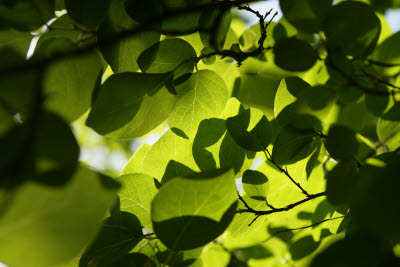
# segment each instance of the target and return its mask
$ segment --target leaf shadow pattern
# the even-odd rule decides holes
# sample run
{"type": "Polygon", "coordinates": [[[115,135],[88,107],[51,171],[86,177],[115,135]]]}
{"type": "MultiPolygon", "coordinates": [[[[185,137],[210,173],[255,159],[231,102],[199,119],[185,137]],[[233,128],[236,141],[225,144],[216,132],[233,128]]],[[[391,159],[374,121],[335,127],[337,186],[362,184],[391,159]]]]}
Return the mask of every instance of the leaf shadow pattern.
{"type": "Polygon", "coordinates": [[[193,142],[192,150],[194,159],[201,171],[206,171],[218,168],[232,168],[236,174],[239,172],[246,158],[253,159],[255,156],[255,152],[245,150],[238,146],[227,131],[226,128],[226,121],[218,118],[204,119],[200,124],[196,135],[193,142]],[[211,147],[216,146],[220,143],[218,151],[211,147]],[[219,167],[216,159],[216,155],[218,155],[219,167]]]}
{"type": "Polygon", "coordinates": [[[185,176],[196,173],[195,172],[195,171],[181,163],[174,160],[170,160],[168,163],[162,178],[161,179],[161,183],[157,181],[155,184],[158,190],[162,184],[164,184],[170,180],[175,177],[181,176],[185,176]]]}
{"type": "Polygon", "coordinates": [[[158,238],[168,247],[175,250],[188,250],[203,246],[216,238],[224,232],[232,220],[235,215],[238,204],[236,200],[223,215],[219,222],[203,216],[182,216],[158,222],[153,221],[153,226],[158,238]]]}

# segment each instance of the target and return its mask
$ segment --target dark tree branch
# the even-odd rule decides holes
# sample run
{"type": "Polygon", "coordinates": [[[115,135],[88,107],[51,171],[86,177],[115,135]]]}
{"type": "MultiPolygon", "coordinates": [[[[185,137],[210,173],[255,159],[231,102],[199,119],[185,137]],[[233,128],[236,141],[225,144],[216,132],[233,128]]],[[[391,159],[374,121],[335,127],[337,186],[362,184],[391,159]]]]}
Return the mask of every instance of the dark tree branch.
{"type": "Polygon", "coordinates": [[[264,151],[263,151],[265,155],[267,160],[269,161],[283,173],[292,181],[292,183],[296,185],[301,191],[304,195],[309,196],[311,195],[299,184],[299,183],[294,180],[292,176],[291,176],[286,167],[285,169],[278,165],[272,158],[272,156],[268,150],[269,149],[264,148],[264,151]],[[267,154],[268,152],[268,156],[267,154]]]}
{"type": "Polygon", "coordinates": [[[310,225],[305,226],[296,228],[286,229],[281,230],[277,231],[270,236],[262,242],[264,243],[275,237],[280,234],[287,232],[295,231],[298,230],[305,229],[316,226],[317,225],[321,224],[325,222],[334,220],[346,217],[346,215],[342,215],[344,216],[340,216],[332,218],[322,220],[318,222],[314,223],[310,225]]]}
{"type": "Polygon", "coordinates": [[[241,214],[242,213],[252,213],[256,215],[268,215],[274,213],[282,212],[284,211],[288,211],[292,209],[297,206],[309,201],[320,197],[325,196],[325,192],[320,192],[322,193],[312,194],[305,198],[301,200],[290,204],[286,206],[281,208],[277,208],[270,210],[265,211],[261,210],[254,210],[253,208],[249,207],[245,209],[239,209],[238,208],[237,213],[241,214]]]}
{"type": "Polygon", "coordinates": [[[395,67],[400,66],[400,64],[394,64],[388,63],[377,61],[370,59],[368,59],[368,61],[369,63],[383,67],[395,67]]]}
{"type": "MultiPolygon", "coordinates": [[[[95,49],[97,49],[99,45],[105,46],[109,46],[120,40],[127,38],[144,31],[150,31],[154,30],[153,24],[154,25],[163,21],[164,20],[173,18],[181,15],[188,14],[212,8],[228,8],[242,5],[246,3],[258,2],[261,0],[236,0],[232,1],[218,1],[196,6],[187,7],[183,8],[170,10],[169,12],[158,17],[154,17],[147,22],[139,25],[139,26],[116,33],[95,43],[92,43],[80,49],[58,54],[55,54],[51,57],[38,60],[30,60],[26,61],[22,64],[17,64],[4,67],[0,69],[0,75],[16,72],[23,72],[27,70],[42,68],[58,60],[82,55],[90,52],[95,49]]],[[[221,52],[221,56],[225,57],[232,55],[233,58],[239,56],[235,53],[221,52]]],[[[246,55],[250,56],[255,55],[252,53],[246,55]]],[[[207,57],[206,55],[201,58],[207,57]]]]}

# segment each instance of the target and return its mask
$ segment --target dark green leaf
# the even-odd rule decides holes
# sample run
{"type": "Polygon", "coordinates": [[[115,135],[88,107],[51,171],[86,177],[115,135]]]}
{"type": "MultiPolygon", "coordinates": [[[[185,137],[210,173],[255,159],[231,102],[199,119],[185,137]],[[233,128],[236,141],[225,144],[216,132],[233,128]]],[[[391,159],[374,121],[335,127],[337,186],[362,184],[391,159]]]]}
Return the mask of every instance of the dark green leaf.
{"type": "Polygon", "coordinates": [[[28,32],[19,31],[12,29],[8,29],[10,30],[4,30],[0,31],[0,46],[3,50],[6,46],[7,47],[14,50],[19,53],[21,57],[26,57],[33,35],[28,32]]]}
{"type": "Polygon", "coordinates": [[[252,151],[261,151],[265,150],[268,146],[271,140],[272,136],[272,130],[269,122],[265,115],[261,111],[256,109],[251,108],[244,111],[233,117],[231,117],[226,120],[226,126],[229,133],[238,145],[247,150],[252,151]]]}
{"type": "Polygon", "coordinates": [[[36,30],[47,22],[55,16],[54,11],[54,0],[18,0],[13,1],[2,1],[0,4],[0,28],[14,28],[26,31],[31,31],[36,30]]]}
{"type": "Polygon", "coordinates": [[[295,37],[289,38],[283,38],[278,40],[275,45],[273,50],[275,56],[274,61],[276,65],[286,70],[291,71],[299,71],[297,72],[305,71],[309,69],[314,65],[318,58],[318,54],[308,43],[295,37]]]}
{"type": "Polygon", "coordinates": [[[354,222],[362,228],[370,233],[374,234],[385,240],[390,240],[396,243],[400,241],[400,230],[398,226],[400,222],[400,214],[396,212],[400,200],[399,196],[396,192],[400,185],[400,181],[398,177],[400,162],[398,154],[394,154],[385,167],[365,165],[360,169],[359,180],[353,194],[353,200],[350,207],[353,215],[354,222]],[[375,216],[370,216],[372,211],[375,216]]]}
{"type": "Polygon", "coordinates": [[[3,182],[6,184],[16,185],[23,181],[29,179],[48,185],[63,186],[69,181],[77,165],[79,154],[79,149],[78,144],[68,124],[59,117],[51,113],[40,113],[35,125],[36,129],[32,129],[32,121],[28,120],[22,124],[17,124],[6,133],[0,140],[4,152],[1,162],[1,169],[3,176],[3,182]]]}
{"type": "Polygon", "coordinates": [[[314,133],[310,130],[299,130],[295,128],[289,126],[282,129],[275,141],[272,152],[272,159],[278,164],[288,164],[293,163],[299,160],[307,157],[312,152],[309,148],[312,144],[314,137],[314,133]]]}
{"type": "Polygon", "coordinates": [[[192,73],[195,61],[189,59],[196,58],[196,53],[192,46],[187,42],[181,39],[174,38],[164,40],[155,44],[146,50],[142,52],[138,58],[138,64],[142,72],[151,73],[164,73],[168,72],[175,71],[175,79],[182,75],[186,73],[192,73]],[[185,64],[181,64],[188,60],[185,64]]]}
{"type": "Polygon", "coordinates": [[[199,23],[200,35],[202,41],[205,47],[211,47],[218,50],[224,46],[225,41],[232,18],[232,15],[230,10],[215,8],[211,10],[204,10],[199,19],[199,23]]]}
{"type": "Polygon", "coordinates": [[[342,159],[351,160],[355,156],[358,151],[359,145],[355,137],[355,133],[352,129],[345,126],[339,125],[333,125],[330,129],[327,138],[326,146],[329,153],[333,158],[338,159],[342,159]]]}
{"type": "Polygon", "coordinates": [[[103,226],[96,238],[83,253],[79,262],[79,267],[85,267],[94,265],[99,266],[111,266],[118,260],[127,256],[130,250],[138,244],[142,238],[142,228],[137,216],[127,212],[122,212],[117,215],[108,218],[103,222],[103,226]]]}
{"type": "Polygon", "coordinates": [[[368,111],[372,113],[374,115],[378,117],[380,117],[386,109],[389,103],[389,91],[386,85],[381,83],[378,83],[372,90],[376,91],[377,92],[387,93],[387,95],[381,94],[383,95],[373,94],[366,94],[365,99],[366,106],[368,111]]]}
{"type": "Polygon", "coordinates": [[[202,246],[213,240],[226,230],[235,213],[237,205],[236,198],[236,189],[233,171],[223,171],[219,170],[211,173],[201,173],[185,178],[174,178],[163,186],[152,201],[151,212],[153,222],[153,226],[158,238],[168,247],[175,250],[186,250],[202,246]]]}
{"type": "Polygon", "coordinates": [[[140,23],[145,23],[150,21],[155,18],[159,17],[161,14],[161,4],[160,0],[149,0],[145,1],[137,0],[126,0],[125,3],[125,7],[128,14],[131,18],[140,23]]]}
{"type": "Polygon", "coordinates": [[[105,59],[112,69],[114,73],[131,71],[132,73],[140,69],[137,63],[138,58],[141,53],[152,45],[160,40],[160,33],[151,31],[142,31],[139,33],[133,34],[129,37],[117,40],[115,42],[109,43],[109,39],[115,38],[114,35],[121,31],[128,30],[137,27],[138,23],[131,19],[125,10],[124,1],[118,0],[113,0],[111,3],[107,19],[100,27],[98,37],[100,42],[105,42],[104,44],[100,44],[100,49],[105,59]]]}
{"type": "Polygon", "coordinates": [[[111,2],[111,0],[65,0],[65,6],[69,15],[78,23],[87,27],[93,29],[97,28],[98,26],[106,16],[111,2]]]}
{"type": "Polygon", "coordinates": [[[381,26],[379,18],[375,14],[372,8],[366,4],[356,1],[347,1],[338,4],[331,8],[324,25],[324,31],[327,37],[328,45],[331,49],[339,49],[347,55],[350,55],[358,57],[365,57],[371,53],[375,47],[381,30],[381,26]]]}
{"type": "Polygon", "coordinates": [[[128,73],[119,73],[111,76],[101,87],[90,112],[86,124],[92,128],[100,134],[122,139],[128,139],[142,136],[155,128],[167,118],[175,106],[176,101],[176,97],[168,91],[164,84],[168,80],[169,74],[128,73]]]}
{"type": "Polygon", "coordinates": [[[340,161],[327,175],[327,181],[326,192],[329,202],[336,206],[347,205],[349,204],[353,193],[356,182],[357,174],[356,163],[353,161],[340,161]]]}
{"type": "Polygon", "coordinates": [[[332,5],[333,0],[295,0],[297,1],[289,0],[279,0],[280,6],[282,11],[285,18],[299,30],[313,33],[317,33],[322,29],[322,24],[329,9],[332,5]]]}
{"type": "MultiPolygon", "coordinates": [[[[373,55],[373,59],[377,61],[395,65],[400,65],[400,51],[396,48],[400,46],[400,32],[397,32],[386,39],[378,46],[373,55]]],[[[400,66],[388,67],[383,67],[375,66],[379,72],[387,76],[396,75],[400,70],[400,66]]]]}

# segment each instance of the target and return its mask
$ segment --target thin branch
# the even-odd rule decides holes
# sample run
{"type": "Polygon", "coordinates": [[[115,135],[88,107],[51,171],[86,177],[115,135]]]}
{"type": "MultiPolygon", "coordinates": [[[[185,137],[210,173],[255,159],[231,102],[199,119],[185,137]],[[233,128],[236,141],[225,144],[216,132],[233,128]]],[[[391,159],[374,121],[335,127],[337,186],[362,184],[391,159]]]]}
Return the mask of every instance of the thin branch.
{"type": "MultiPolygon", "coordinates": [[[[98,41],[99,42],[92,43],[80,49],[58,54],[55,54],[51,57],[38,60],[32,60],[26,61],[22,64],[10,65],[0,69],[0,75],[16,72],[23,72],[30,69],[36,69],[44,67],[60,59],[80,56],[98,48],[99,44],[104,47],[112,45],[116,42],[145,31],[155,31],[152,26],[165,20],[180,16],[186,14],[188,14],[212,8],[227,8],[241,5],[246,3],[259,2],[260,0],[237,0],[233,1],[220,1],[208,3],[207,4],[175,9],[174,9],[163,15],[151,19],[147,22],[130,29],[119,32],[98,41]]],[[[233,54],[231,55],[237,56],[237,54],[233,54]]]]}
{"type": "Polygon", "coordinates": [[[256,215],[268,215],[274,213],[282,212],[284,211],[288,211],[292,209],[297,206],[309,201],[320,197],[325,196],[325,192],[320,192],[322,193],[312,194],[305,198],[301,200],[294,203],[292,203],[284,207],[280,208],[276,208],[272,210],[262,211],[264,210],[255,210],[251,208],[242,209],[238,209],[236,213],[240,213],[238,214],[245,213],[252,213],[256,215]]]}
{"type": "Polygon", "coordinates": [[[295,184],[301,191],[304,195],[309,196],[311,195],[299,184],[299,183],[294,180],[292,176],[291,176],[286,167],[285,169],[278,165],[272,158],[272,156],[268,150],[264,146],[264,150],[263,151],[265,155],[267,160],[269,161],[275,166],[291,180],[293,184],[295,184]],[[268,152],[268,156],[267,154],[268,152]]]}
{"type": "Polygon", "coordinates": [[[368,59],[368,61],[369,63],[383,67],[395,67],[400,66],[400,64],[396,64],[388,63],[372,60],[373,59],[368,59]]]}
{"type": "Polygon", "coordinates": [[[326,135],[321,132],[318,132],[313,129],[313,133],[317,136],[321,138],[325,139],[328,137],[326,135]]]}
{"type": "Polygon", "coordinates": [[[334,220],[346,217],[346,215],[342,215],[344,216],[340,216],[332,218],[325,219],[318,222],[314,223],[310,225],[305,226],[296,228],[286,229],[280,230],[274,233],[266,239],[262,242],[264,243],[267,242],[271,239],[275,237],[280,234],[287,232],[295,231],[298,230],[305,229],[316,226],[317,225],[321,224],[325,222],[334,220]]]}

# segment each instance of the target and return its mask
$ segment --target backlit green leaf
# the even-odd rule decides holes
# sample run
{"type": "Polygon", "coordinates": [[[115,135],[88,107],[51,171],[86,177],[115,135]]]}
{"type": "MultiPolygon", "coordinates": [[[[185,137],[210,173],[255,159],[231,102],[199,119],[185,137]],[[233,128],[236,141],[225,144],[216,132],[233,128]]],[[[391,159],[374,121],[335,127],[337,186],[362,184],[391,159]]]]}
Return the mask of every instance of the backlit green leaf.
{"type": "Polygon", "coordinates": [[[1,227],[0,236],[0,257],[3,262],[11,266],[50,266],[70,261],[80,253],[95,237],[107,210],[115,199],[118,185],[109,178],[85,168],[80,167],[68,185],[61,189],[46,186],[30,182],[26,183],[13,193],[15,195],[8,195],[6,191],[1,192],[2,201],[11,196],[12,200],[2,215],[0,222],[1,227]]]}
{"type": "Polygon", "coordinates": [[[143,72],[150,73],[164,73],[174,71],[176,70],[175,75],[175,79],[182,75],[186,73],[192,73],[194,65],[194,61],[189,61],[182,65],[182,63],[189,59],[196,57],[196,52],[189,43],[181,39],[174,38],[164,40],[153,45],[149,48],[141,53],[138,59],[138,64],[140,68],[143,72]]]}
{"type": "Polygon", "coordinates": [[[133,173],[131,174],[123,175],[115,179],[122,184],[122,188],[118,194],[120,198],[120,207],[122,211],[126,211],[136,215],[139,220],[141,225],[145,227],[151,228],[150,207],[153,196],[157,193],[157,187],[156,189],[154,178],[145,174],[139,173],[133,173]]]}
{"type": "Polygon", "coordinates": [[[138,173],[142,173],[143,171],[143,164],[144,158],[147,152],[150,148],[151,146],[148,144],[143,144],[143,145],[139,147],[139,148],[129,160],[121,174],[138,173]]]}
{"type": "Polygon", "coordinates": [[[229,133],[238,145],[247,150],[254,151],[262,151],[266,149],[271,141],[272,133],[271,127],[269,122],[265,116],[261,111],[256,109],[251,108],[244,111],[233,117],[228,118],[226,122],[226,126],[229,133]]]}
{"type": "Polygon", "coordinates": [[[307,157],[312,151],[309,150],[314,138],[314,133],[309,130],[299,130],[295,128],[287,126],[289,127],[284,127],[278,135],[275,141],[272,152],[272,159],[278,164],[289,164],[295,162],[299,160],[307,157]]]}
{"type": "Polygon", "coordinates": [[[102,85],[94,102],[86,123],[98,133],[121,139],[128,139],[138,137],[144,135],[154,129],[167,118],[174,108],[176,101],[176,97],[168,91],[165,84],[170,74],[127,73],[119,73],[112,76],[102,85]]]}
{"type": "Polygon", "coordinates": [[[266,200],[269,189],[268,179],[263,173],[253,170],[246,170],[243,174],[242,181],[243,187],[245,191],[248,196],[254,199],[261,200],[266,200]]]}
{"type": "Polygon", "coordinates": [[[234,181],[234,175],[232,171],[223,171],[219,170],[211,173],[201,173],[185,178],[175,178],[164,185],[153,199],[151,207],[151,213],[154,229],[157,236],[166,246],[172,249],[185,250],[202,246],[216,238],[227,228],[235,213],[237,204],[236,199],[236,187],[234,181]]]}
{"type": "Polygon", "coordinates": [[[204,119],[213,117],[217,117],[223,112],[229,97],[227,88],[222,78],[214,72],[209,70],[201,70],[188,76],[185,81],[174,85],[178,98],[175,108],[167,122],[170,127],[175,127],[183,131],[188,137],[192,138],[196,133],[199,123],[204,119]]]}

